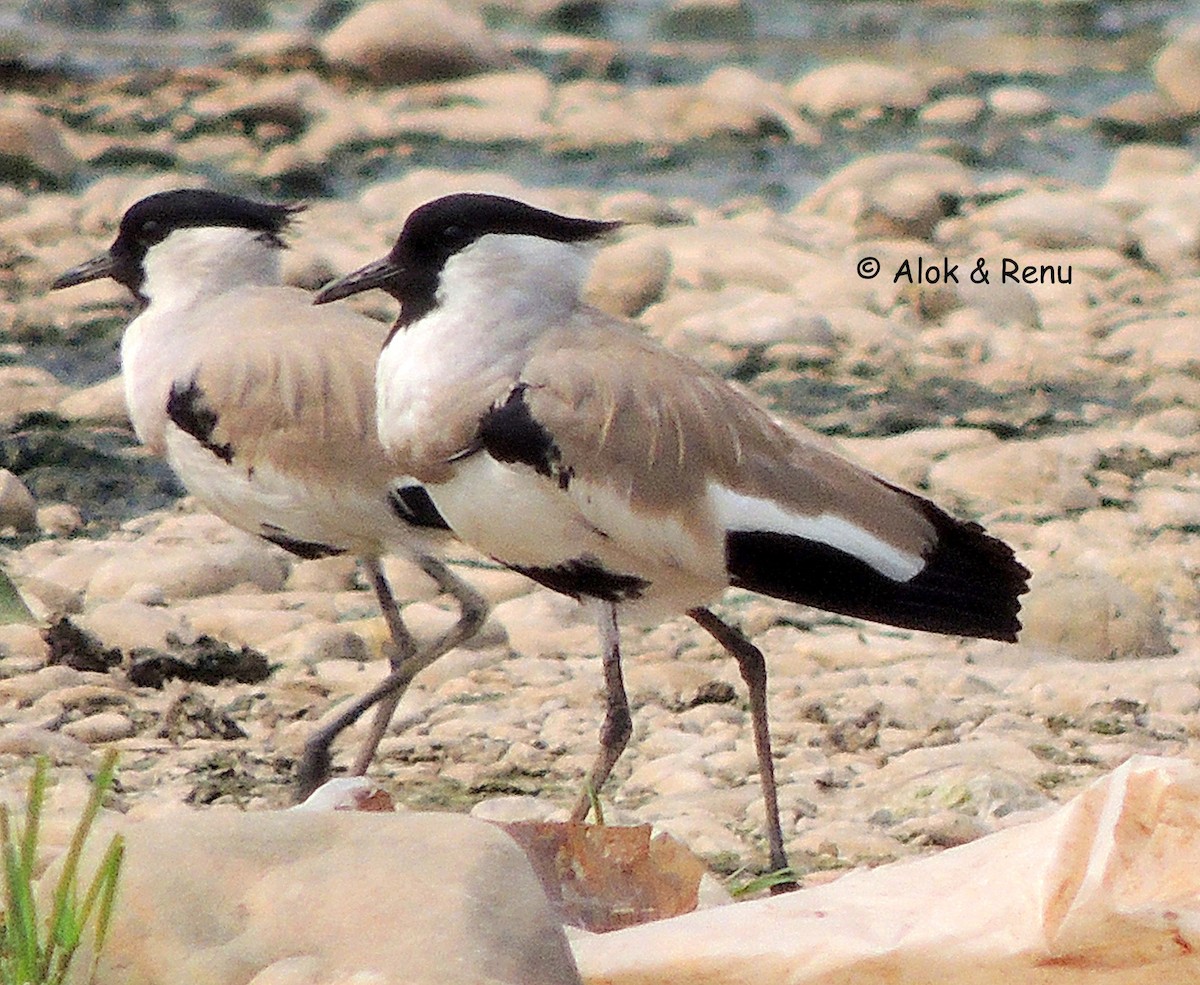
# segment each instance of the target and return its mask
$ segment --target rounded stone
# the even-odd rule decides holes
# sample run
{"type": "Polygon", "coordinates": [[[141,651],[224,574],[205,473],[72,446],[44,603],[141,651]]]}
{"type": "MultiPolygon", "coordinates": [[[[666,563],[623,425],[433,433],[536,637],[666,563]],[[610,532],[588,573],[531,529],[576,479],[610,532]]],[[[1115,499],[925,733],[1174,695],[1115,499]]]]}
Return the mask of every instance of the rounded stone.
{"type": "Polygon", "coordinates": [[[127,716],[116,712],[100,712],[68,723],[62,727],[62,732],[68,736],[90,745],[124,739],[134,734],[135,726],[127,716]]]}
{"type": "Polygon", "coordinates": [[[501,67],[506,59],[495,38],[477,15],[462,11],[441,0],[374,0],[357,9],[322,40],[320,48],[326,59],[333,64],[365,75],[377,83],[393,85],[452,78],[501,67]]]}
{"type": "Polygon", "coordinates": [[[885,65],[862,61],[851,61],[814,69],[795,82],[789,91],[790,99],[801,111],[819,119],[874,112],[911,112],[917,110],[925,100],[929,88],[914,73],[885,65]]]}
{"type": "Polygon", "coordinates": [[[37,509],[36,501],[28,489],[18,477],[6,469],[0,469],[0,529],[10,527],[20,532],[30,532],[38,529],[37,509]]]}

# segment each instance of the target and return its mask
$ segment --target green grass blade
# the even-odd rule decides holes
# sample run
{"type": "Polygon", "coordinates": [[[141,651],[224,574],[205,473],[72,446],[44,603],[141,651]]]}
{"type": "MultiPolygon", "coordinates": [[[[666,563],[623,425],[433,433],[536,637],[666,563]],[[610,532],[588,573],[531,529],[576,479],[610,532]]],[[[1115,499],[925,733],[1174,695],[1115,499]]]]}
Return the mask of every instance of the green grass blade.
{"type": "Polygon", "coordinates": [[[32,623],[37,621],[21,596],[15,585],[1,567],[0,569],[0,625],[15,623],[32,623]]]}
{"type": "Polygon", "coordinates": [[[92,970],[94,976],[98,954],[108,935],[125,845],[120,835],[114,836],[93,874],[82,902],[77,889],[84,843],[91,832],[105,796],[113,783],[117,754],[111,751],[103,761],[63,859],[63,864],[53,890],[53,905],[47,921],[39,919],[34,875],[47,786],[48,763],[40,757],[30,781],[23,828],[18,832],[5,806],[0,804],[0,874],[4,881],[0,919],[0,985],[62,985],[91,920],[95,942],[92,970]]]}
{"type": "Polygon", "coordinates": [[[797,876],[792,868],[789,867],[767,873],[739,884],[731,885],[729,889],[730,895],[735,899],[754,895],[777,886],[796,882],[797,876]]]}
{"type": "Polygon", "coordinates": [[[113,839],[101,865],[99,873],[103,878],[103,886],[101,892],[95,932],[95,952],[97,956],[106,939],[116,898],[116,894],[121,867],[123,862],[125,845],[123,836],[118,834],[113,839]]]}
{"type": "Polygon", "coordinates": [[[99,945],[106,933],[112,902],[115,895],[115,882],[123,854],[123,841],[119,835],[114,837],[94,875],[86,893],[82,904],[78,909],[78,924],[81,937],[83,927],[87,925],[94,909],[99,902],[101,909],[97,915],[97,924],[95,932],[99,945]]]}
{"type": "Polygon", "coordinates": [[[105,795],[112,784],[117,756],[113,749],[106,754],[92,785],[89,797],[72,837],[55,890],[49,924],[51,934],[41,958],[39,973],[41,981],[48,979],[52,968],[70,960],[78,943],[76,921],[64,922],[78,911],[76,880],[84,843],[95,820],[105,795]]]}
{"type": "Polygon", "coordinates": [[[5,930],[4,939],[7,955],[15,970],[15,982],[34,982],[41,956],[38,932],[36,902],[31,881],[23,870],[18,852],[11,841],[5,841],[3,853],[5,888],[5,930]]]}
{"type": "Polygon", "coordinates": [[[35,762],[35,768],[29,784],[26,803],[25,824],[21,841],[21,862],[27,879],[31,880],[36,860],[38,838],[48,779],[49,762],[46,756],[38,756],[35,762]]]}

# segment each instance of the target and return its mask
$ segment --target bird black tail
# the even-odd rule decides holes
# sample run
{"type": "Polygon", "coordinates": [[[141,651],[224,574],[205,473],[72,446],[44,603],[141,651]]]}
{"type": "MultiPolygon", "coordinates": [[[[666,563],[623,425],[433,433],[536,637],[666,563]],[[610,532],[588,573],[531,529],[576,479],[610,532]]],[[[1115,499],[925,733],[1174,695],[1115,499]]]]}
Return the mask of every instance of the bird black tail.
{"type": "Polygon", "coordinates": [[[936,542],[919,574],[906,581],[892,580],[858,558],[822,542],[772,531],[731,531],[726,536],[726,563],[732,585],[767,595],[889,625],[946,634],[1015,642],[1019,629],[1020,596],[1028,591],[1029,572],[1005,543],[987,534],[979,524],[955,519],[926,499],[898,488],[896,492],[912,499],[936,529],[936,542]]]}

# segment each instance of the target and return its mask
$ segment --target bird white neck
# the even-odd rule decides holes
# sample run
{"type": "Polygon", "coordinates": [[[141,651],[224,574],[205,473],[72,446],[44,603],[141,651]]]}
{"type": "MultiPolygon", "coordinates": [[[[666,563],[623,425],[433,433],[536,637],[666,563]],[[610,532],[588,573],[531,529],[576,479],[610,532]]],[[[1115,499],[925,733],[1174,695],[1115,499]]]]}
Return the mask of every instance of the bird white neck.
{"type": "Polygon", "coordinates": [[[127,326],[121,341],[121,360],[127,406],[138,438],[155,453],[164,453],[165,401],[181,365],[188,365],[190,347],[202,344],[212,325],[203,319],[188,318],[187,310],[233,290],[280,284],[279,247],[261,238],[263,234],[241,228],[205,227],[178,229],[148,251],[143,261],[145,277],[140,291],[150,300],[146,308],[127,326]]]}
{"type": "Polygon", "coordinates": [[[178,229],[148,251],[143,262],[145,277],[141,290],[153,308],[174,308],[205,300],[228,291],[251,285],[272,285],[280,283],[279,246],[268,241],[262,233],[242,228],[201,227],[178,229]]]}
{"type": "Polygon", "coordinates": [[[437,295],[439,316],[459,326],[482,320],[487,324],[493,344],[506,342],[504,336],[514,332],[523,335],[530,331],[553,326],[556,319],[579,304],[594,249],[590,244],[568,244],[532,236],[491,234],[483,237],[466,249],[448,259],[442,270],[437,295]]]}

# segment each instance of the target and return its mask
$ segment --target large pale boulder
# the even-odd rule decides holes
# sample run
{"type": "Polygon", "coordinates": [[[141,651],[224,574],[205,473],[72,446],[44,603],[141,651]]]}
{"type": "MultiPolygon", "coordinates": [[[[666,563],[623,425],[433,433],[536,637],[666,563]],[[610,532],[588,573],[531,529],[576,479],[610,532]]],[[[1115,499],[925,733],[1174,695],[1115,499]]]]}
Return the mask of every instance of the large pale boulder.
{"type": "Polygon", "coordinates": [[[280,551],[212,516],[199,514],[172,519],[125,551],[98,565],[87,586],[90,602],[119,599],[136,587],[155,586],[166,599],[185,599],[218,594],[248,583],[264,591],[279,591],[286,581],[289,564],[280,551]]]}
{"type": "Polygon", "coordinates": [[[976,227],[992,230],[1007,239],[1016,240],[1028,246],[1050,249],[1067,249],[1103,247],[1120,252],[1128,246],[1131,237],[1120,214],[1095,196],[1077,191],[1055,191],[1031,190],[984,206],[971,215],[971,224],[976,227]]]}
{"type": "Polygon", "coordinates": [[[188,813],[174,811],[124,827],[126,845],[119,901],[95,980],[98,985],[155,985],[184,982],[212,985],[349,985],[503,985],[576,985],[580,981],[561,928],[524,853],[509,836],[487,822],[456,815],[302,811],[188,813]]]}
{"type": "Polygon", "coordinates": [[[37,505],[31,493],[22,481],[8,469],[0,469],[0,529],[11,527],[22,532],[27,532],[37,528],[37,505]]]}
{"type": "Polygon", "coordinates": [[[1148,982],[1196,982],[1200,878],[1200,771],[1189,761],[1136,757],[1047,818],[1007,829],[920,861],[857,870],[832,882],[783,896],[705,910],[664,921],[576,940],[575,954],[586,982],[616,985],[686,982],[725,985],[754,981],[810,985],[954,982],[958,985],[1005,985],[1014,981],[1054,985],[1140,985],[1148,982]]]}

